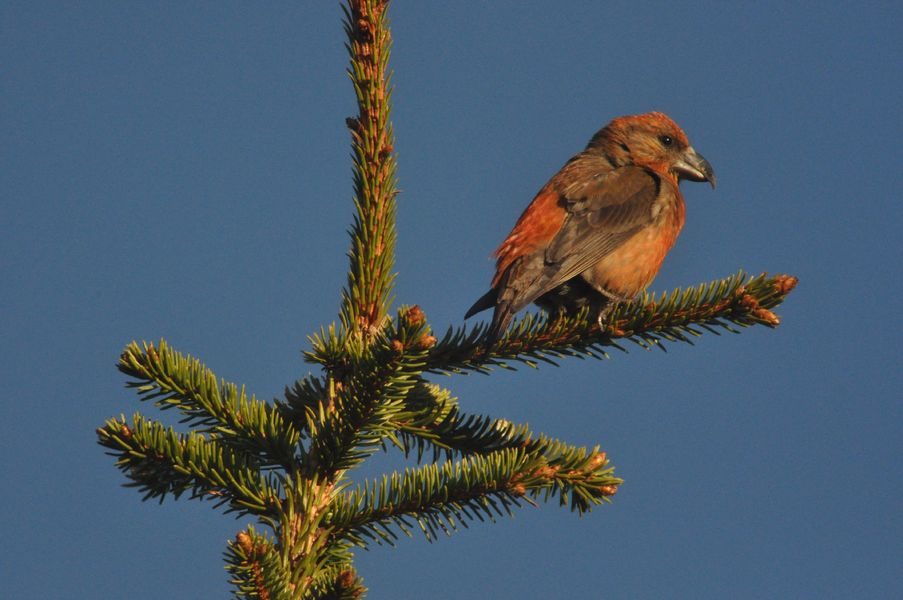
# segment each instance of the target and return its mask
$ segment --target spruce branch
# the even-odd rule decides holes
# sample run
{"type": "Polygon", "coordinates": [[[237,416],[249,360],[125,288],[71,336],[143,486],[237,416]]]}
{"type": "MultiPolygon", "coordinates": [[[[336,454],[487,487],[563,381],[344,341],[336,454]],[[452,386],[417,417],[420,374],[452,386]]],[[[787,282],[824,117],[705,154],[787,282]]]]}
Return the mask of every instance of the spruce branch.
{"type": "Polygon", "coordinates": [[[410,537],[416,525],[429,541],[434,541],[440,532],[449,535],[460,525],[467,527],[467,522],[476,519],[494,521],[496,516],[508,515],[524,501],[533,505],[532,498],[559,496],[562,505],[570,504],[571,509],[582,513],[605,501],[614,494],[621,480],[612,476],[604,453],[573,448],[558,442],[549,455],[520,448],[511,448],[469,457],[457,462],[433,463],[365,483],[336,502],[331,521],[337,535],[365,548],[371,541],[393,545],[398,536],[395,529],[410,537]]]}
{"type": "Polygon", "coordinates": [[[312,539],[318,540],[322,548],[327,530],[322,527],[323,499],[331,497],[330,486],[315,486],[313,493],[299,493],[298,489],[289,489],[290,500],[286,500],[283,517],[288,517],[285,523],[293,526],[282,530],[282,544],[265,535],[257,533],[252,526],[238,533],[233,541],[229,542],[225,554],[227,569],[232,575],[231,583],[237,588],[237,596],[245,598],[359,598],[366,591],[352,566],[352,557],[347,543],[334,543],[317,553],[305,545],[312,539]],[[315,535],[311,537],[308,527],[313,527],[315,535]],[[312,519],[304,519],[308,514],[312,519]]]}
{"type": "Polygon", "coordinates": [[[427,325],[420,309],[401,307],[396,318],[388,323],[387,328],[377,333],[372,344],[362,347],[360,356],[349,356],[341,366],[332,369],[340,371],[333,383],[334,393],[307,411],[307,430],[310,436],[307,466],[324,476],[334,480],[340,472],[356,465],[383,445],[381,441],[395,430],[394,422],[405,409],[405,402],[409,392],[417,382],[425,364],[425,355],[431,343],[427,325]]]}
{"type": "Polygon", "coordinates": [[[717,335],[719,330],[739,333],[735,325],[742,328],[758,325],[776,327],[781,321],[771,309],[781,304],[797,283],[797,278],[785,275],[748,277],[741,272],[735,275],[698,286],[659,295],[646,294],[638,301],[619,305],[607,319],[604,330],[600,328],[595,316],[584,310],[575,316],[556,318],[530,314],[513,324],[506,335],[488,349],[486,329],[482,324],[472,328],[450,328],[443,338],[431,349],[427,358],[427,371],[447,374],[471,371],[486,373],[493,367],[513,369],[508,363],[513,360],[536,368],[540,361],[556,365],[556,360],[566,356],[608,358],[606,347],[626,351],[621,341],[632,342],[646,349],[656,347],[665,350],[664,342],[680,342],[693,343],[693,338],[701,336],[704,330],[717,335]]]}
{"type": "MultiPolygon", "coordinates": [[[[443,458],[449,460],[474,454],[485,454],[503,449],[525,448],[530,451],[544,453],[558,442],[543,435],[535,436],[527,425],[513,423],[505,419],[496,419],[483,415],[470,415],[462,412],[456,399],[448,389],[419,379],[404,398],[404,405],[400,407],[383,432],[385,440],[391,442],[407,455],[414,453],[418,462],[422,462],[429,452],[429,461],[436,462],[443,458]]],[[[286,394],[291,400],[277,403],[290,419],[300,418],[300,411],[290,404],[298,401],[297,396],[310,394],[322,399],[326,397],[322,384],[316,378],[308,377],[296,383],[286,394]]]]}
{"type": "Polygon", "coordinates": [[[285,386],[284,400],[276,399],[274,403],[276,408],[284,419],[292,423],[301,434],[303,440],[310,434],[307,429],[309,416],[321,407],[329,406],[330,393],[327,382],[321,377],[317,377],[309,374],[290,386],[285,386]]]}
{"type": "Polygon", "coordinates": [[[496,516],[511,514],[513,507],[520,505],[524,494],[514,488],[516,476],[530,464],[525,452],[512,450],[440,465],[433,463],[385,476],[380,480],[365,483],[346,495],[343,501],[336,503],[332,520],[337,534],[362,547],[367,547],[368,540],[393,545],[398,536],[395,528],[410,537],[416,524],[430,542],[436,540],[438,531],[449,534],[457,528],[457,521],[466,526],[466,521],[476,519],[493,521],[496,516]]]}
{"type": "Polygon", "coordinates": [[[314,588],[318,585],[322,586],[338,568],[345,572],[349,569],[352,561],[348,543],[334,538],[327,518],[339,492],[335,484],[317,474],[311,475],[298,472],[284,479],[284,498],[278,510],[277,544],[283,569],[290,577],[288,585],[293,591],[293,598],[311,598],[328,596],[332,587],[321,588],[322,593],[314,594],[314,588]]]}
{"type": "Polygon", "coordinates": [[[126,385],[137,390],[140,399],[153,401],[154,405],[163,410],[175,409],[183,414],[182,422],[194,425],[198,431],[212,433],[223,442],[251,455],[264,466],[280,465],[289,471],[295,466],[295,453],[301,434],[268,403],[247,396],[245,390],[232,383],[217,380],[216,376],[198,360],[175,351],[163,339],[156,345],[146,342],[139,346],[135,341],[128,345],[121,355],[117,366],[120,371],[136,380],[126,385]]]}
{"type": "Polygon", "coordinates": [[[135,413],[130,426],[124,417],[108,420],[97,431],[99,443],[112,451],[109,453],[117,458],[116,465],[131,481],[127,487],[137,487],[144,495],[144,499],[157,498],[162,502],[167,495],[177,498],[187,491],[191,491],[191,499],[212,499],[218,506],[229,504],[226,513],[253,514],[265,521],[271,521],[272,511],[281,491],[277,481],[261,473],[260,465],[248,457],[215,440],[198,433],[182,434],[135,413]]]}
{"type": "Polygon", "coordinates": [[[310,597],[325,600],[356,600],[363,597],[367,590],[356,570],[349,564],[326,569],[315,577],[311,584],[310,597]]]}
{"type": "Polygon", "coordinates": [[[414,452],[418,462],[422,462],[426,451],[431,449],[431,459],[434,463],[444,456],[448,460],[473,454],[484,454],[502,449],[528,447],[532,434],[526,425],[516,425],[504,419],[495,419],[481,415],[466,415],[461,411],[456,398],[448,391],[437,385],[422,381],[410,392],[407,401],[407,412],[399,415],[395,423],[398,435],[390,439],[407,455],[414,452]]]}
{"type": "MultiPolygon", "coordinates": [[[[394,445],[408,455],[415,452],[417,462],[422,462],[425,454],[429,451],[434,462],[442,457],[450,459],[457,455],[485,452],[522,445],[531,435],[527,426],[516,426],[503,419],[494,419],[480,415],[466,415],[461,412],[456,398],[446,389],[418,378],[405,397],[404,403],[391,420],[390,430],[384,430],[384,441],[394,445]]],[[[319,406],[328,404],[328,391],[322,379],[308,375],[285,389],[285,400],[275,400],[276,406],[285,419],[293,423],[298,430],[307,431],[309,414],[319,406]]]]}
{"type": "Polygon", "coordinates": [[[247,530],[238,533],[234,541],[230,541],[224,554],[228,571],[232,577],[230,581],[235,587],[235,596],[251,600],[274,600],[279,599],[290,600],[292,596],[289,584],[289,574],[284,571],[282,562],[273,540],[267,536],[256,532],[250,525],[247,530]]]}
{"type": "Polygon", "coordinates": [[[391,95],[390,75],[387,70],[391,44],[387,15],[388,0],[349,0],[348,5],[343,5],[346,46],[350,59],[348,74],[352,82],[358,106],[358,116],[346,119],[352,138],[354,201],[357,211],[351,229],[350,269],[347,286],[343,293],[341,317],[346,330],[357,330],[367,337],[383,326],[391,298],[396,238],[395,225],[396,199],[396,162],[394,154],[394,135],[390,121],[391,95]]]}
{"type": "MultiPolygon", "coordinates": [[[[408,400],[409,412],[396,422],[399,436],[392,438],[407,455],[416,451],[418,462],[422,462],[424,454],[428,448],[432,450],[432,462],[437,462],[443,457],[449,461],[457,457],[488,454],[507,449],[522,449],[547,461],[552,468],[566,472],[585,469],[587,456],[600,456],[598,447],[588,454],[585,448],[578,448],[541,434],[536,436],[526,424],[515,424],[505,419],[494,419],[488,416],[463,414],[451,393],[436,385],[422,382],[412,390],[408,400]]],[[[553,476],[551,486],[565,501],[569,492],[568,481],[553,476]]],[[[582,513],[590,507],[580,503],[580,499],[572,496],[572,508],[582,513]]],[[[604,473],[613,480],[613,467],[604,473]]],[[[605,485],[618,485],[610,482],[605,485]]]]}

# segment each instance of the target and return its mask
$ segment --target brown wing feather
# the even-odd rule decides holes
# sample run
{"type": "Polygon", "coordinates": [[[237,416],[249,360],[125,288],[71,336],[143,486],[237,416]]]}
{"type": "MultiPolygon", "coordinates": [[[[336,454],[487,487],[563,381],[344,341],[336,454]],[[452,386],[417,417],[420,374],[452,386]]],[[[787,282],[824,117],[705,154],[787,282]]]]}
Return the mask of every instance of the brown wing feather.
{"type": "Polygon", "coordinates": [[[658,196],[659,180],[657,176],[644,168],[631,166],[616,169],[579,189],[580,197],[574,194],[579,190],[568,190],[569,196],[563,198],[566,216],[557,233],[544,250],[521,256],[511,262],[510,267],[498,277],[499,303],[505,303],[510,311],[516,312],[542,295],[586,270],[617,248],[638,231],[652,223],[654,216],[653,206],[658,196]]]}

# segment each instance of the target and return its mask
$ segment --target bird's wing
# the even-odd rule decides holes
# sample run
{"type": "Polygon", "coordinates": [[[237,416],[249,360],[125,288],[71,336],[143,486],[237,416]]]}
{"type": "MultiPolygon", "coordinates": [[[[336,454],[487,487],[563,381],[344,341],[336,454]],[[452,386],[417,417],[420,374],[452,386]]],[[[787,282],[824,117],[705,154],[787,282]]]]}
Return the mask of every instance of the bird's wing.
{"type": "Polygon", "coordinates": [[[650,225],[654,219],[654,206],[659,194],[661,180],[649,170],[639,167],[632,166],[615,169],[604,177],[583,189],[578,197],[565,196],[566,208],[568,215],[560,230],[545,251],[545,263],[560,274],[560,283],[577,275],[596,263],[643,227],[650,225]]]}
{"type": "Polygon", "coordinates": [[[530,282],[523,281],[515,304],[521,307],[588,269],[644,227],[650,225],[655,217],[654,207],[663,183],[653,172],[641,167],[629,166],[615,169],[602,177],[578,188],[562,190],[562,195],[567,214],[561,227],[542,254],[542,261],[530,261],[534,277],[526,277],[530,282]]]}

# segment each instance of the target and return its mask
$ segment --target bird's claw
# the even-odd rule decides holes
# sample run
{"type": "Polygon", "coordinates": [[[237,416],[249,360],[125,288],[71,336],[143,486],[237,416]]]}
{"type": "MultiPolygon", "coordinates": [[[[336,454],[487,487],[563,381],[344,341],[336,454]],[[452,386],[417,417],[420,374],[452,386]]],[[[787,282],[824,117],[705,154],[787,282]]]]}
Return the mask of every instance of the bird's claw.
{"type": "Polygon", "coordinates": [[[597,321],[600,331],[604,333],[606,330],[606,320],[614,310],[616,303],[610,302],[598,312],[597,321]]]}

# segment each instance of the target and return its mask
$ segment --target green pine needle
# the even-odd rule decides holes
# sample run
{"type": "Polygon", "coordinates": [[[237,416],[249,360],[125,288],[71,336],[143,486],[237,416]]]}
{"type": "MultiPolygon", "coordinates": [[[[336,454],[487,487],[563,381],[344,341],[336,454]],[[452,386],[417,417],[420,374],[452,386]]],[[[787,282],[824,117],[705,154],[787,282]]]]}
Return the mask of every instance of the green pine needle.
{"type": "Polygon", "coordinates": [[[270,517],[273,505],[281,495],[281,488],[274,478],[262,475],[261,465],[219,441],[195,432],[182,434],[135,413],[130,426],[124,418],[108,420],[97,432],[100,444],[111,450],[110,454],[117,458],[116,466],[125,473],[130,482],[126,486],[139,488],[145,499],[157,498],[162,502],[168,494],[176,498],[189,491],[192,498],[213,500],[216,506],[228,505],[227,513],[254,514],[263,517],[270,517]]]}
{"type": "Polygon", "coordinates": [[[485,325],[478,325],[472,328],[451,328],[429,353],[427,370],[437,373],[489,372],[492,367],[511,368],[510,362],[520,362],[535,368],[537,361],[556,364],[555,360],[568,356],[579,357],[608,358],[606,347],[627,352],[621,341],[626,340],[646,349],[657,348],[664,350],[666,342],[693,343],[693,339],[702,335],[700,329],[717,334],[721,331],[737,333],[739,329],[755,325],[778,326],[779,318],[770,310],[780,304],[796,284],[796,279],[785,275],[748,277],[741,273],[694,288],[680,289],[658,296],[646,294],[638,301],[621,305],[606,319],[604,330],[599,327],[595,316],[585,310],[572,317],[552,318],[529,314],[512,325],[505,336],[489,349],[486,345],[489,338],[485,325]]]}
{"type": "Polygon", "coordinates": [[[208,433],[239,450],[247,452],[266,466],[278,465],[290,469],[295,462],[295,453],[301,434],[269,404],[247,396],[245,390],[232,383],[217,380],[216,376],[198,360],[173,350],[163,339],[156,345],[145,342],[140,346],[133,341],[123,352],[118,363],[119,370],[134,379],[128,386],[136,389],[142,400],[151,401],[162,410],[177,409],[183,416],[182,422],[193,425],[200,432],[208,433]]]}

